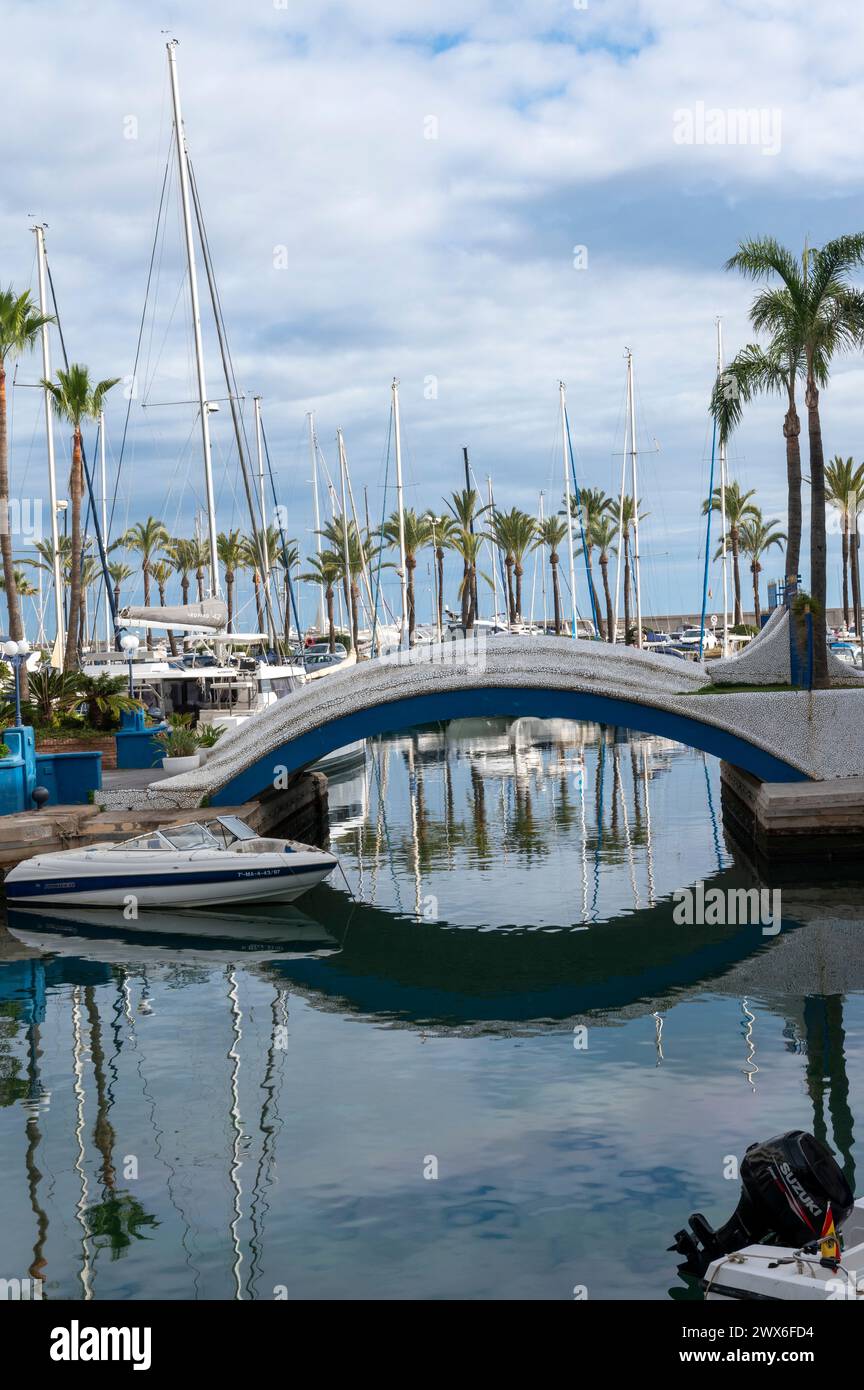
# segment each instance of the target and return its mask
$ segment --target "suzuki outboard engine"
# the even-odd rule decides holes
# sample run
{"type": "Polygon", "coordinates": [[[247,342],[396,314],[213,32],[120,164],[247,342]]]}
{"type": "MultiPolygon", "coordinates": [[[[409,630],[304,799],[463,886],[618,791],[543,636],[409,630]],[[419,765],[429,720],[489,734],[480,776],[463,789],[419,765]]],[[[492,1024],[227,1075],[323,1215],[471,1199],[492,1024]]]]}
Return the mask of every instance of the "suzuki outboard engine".
{"type": "Polygon", "coordinates": [[[837,1232],[852,1210],[855,1197],[831,1152],[811,1134],[796,1129],[759,1144],[749,1146],[739,1168],[742,1190],[738,1205],[730,1219],[716,1232],[699,1212],[690,1216],[690,1230],[679,1230],[670,1249],[686,1257],[679,1269],[702,1277],[712,1261],[754,1243],[783,1245],[798,1249],[817,1246],[832,1224],[837,1232]]]}

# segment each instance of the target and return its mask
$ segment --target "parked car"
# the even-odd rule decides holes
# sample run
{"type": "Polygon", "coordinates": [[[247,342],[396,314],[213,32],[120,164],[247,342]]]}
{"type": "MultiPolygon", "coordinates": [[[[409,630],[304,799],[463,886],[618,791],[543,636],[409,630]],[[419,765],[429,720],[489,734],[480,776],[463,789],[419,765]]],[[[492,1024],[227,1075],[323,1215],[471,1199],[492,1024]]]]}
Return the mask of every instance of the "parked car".
{"type": "Polygon", "coordinates": [[[711,650],[720,645],[713,631],[696,627],[688,627],[683,630],[678,641],[681,645],[690,646],[699,646],[701,641],[703,650],[711,650]]]}

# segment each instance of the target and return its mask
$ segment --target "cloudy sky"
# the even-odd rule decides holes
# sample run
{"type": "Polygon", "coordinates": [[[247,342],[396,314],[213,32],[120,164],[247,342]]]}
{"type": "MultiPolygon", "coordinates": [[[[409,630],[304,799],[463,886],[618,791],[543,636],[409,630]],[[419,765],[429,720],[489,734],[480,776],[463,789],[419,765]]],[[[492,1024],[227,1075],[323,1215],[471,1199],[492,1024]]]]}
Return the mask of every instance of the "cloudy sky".
{"type": "MultiPolygon", "coordinates": [[[[710,444],[706,404],[714,369],[718,314],[729,354],[746,341],[750,287],[721,269],[740,237],[771,233],[795,248],[861,227],[863,9],[853,1],[586,0],[435,0],[276,1],[168,0],[156,8],[99,0],[5,0],[5,50],[22,56],[4,83],[4,175],[1,192],[2,282],[35,286],[33,220],[43,220],[68,353],[101,377],[131,375],[171,129],[165,39],[176,37],[186,128],[241,390],[261,394],[279,494],[305,553],[312,549],[306,412],[313,409],[327,464],[335,465],[335,428],[343,428],[356,493],[366,489],[373,516],[395,500],[383,490],[392,376],[401,379],[407,503],[425,508],[462,483],[463,444],[482,484],[491,473],[499,505],[559,506],[562,482],[556,382],[565,379],[580,482],[617,492],[623,446],[625,346],[635,353],[647,612],[698,607],[710,444]],[[748,143],[735,142],[729,113],[744,107],[760,113],[748,143]]],[[[190,533],[204,490],[195,407],[168,405],[194,395],[185,265],[174,181],[159,246],[118,493],[115,529],[152,511],[177,535],[190,533]]],[[[730,450],[730,470],[772,516],[783,514],[782,409],[772,400],[751,409],[730,450]]],[[[13,402],[13,487],[27,497],[46,491],[44,447],[34,358],[20,363],[13,402]]],[[[861,359],[840,360],[823,402],[826,453],[860,456],[861,359]]],[[[213,419],[219,527],[246,526],[227,408],[213,419]]],[[[127,404],[118,386],[108,412],[109,466],[115,474],[127,404]]],[[[210,314],[203,314],[210,397],[225,396],[210,314]]],[[[839,557],[831,555],[831,598],[838,592],[839,557]]]]}

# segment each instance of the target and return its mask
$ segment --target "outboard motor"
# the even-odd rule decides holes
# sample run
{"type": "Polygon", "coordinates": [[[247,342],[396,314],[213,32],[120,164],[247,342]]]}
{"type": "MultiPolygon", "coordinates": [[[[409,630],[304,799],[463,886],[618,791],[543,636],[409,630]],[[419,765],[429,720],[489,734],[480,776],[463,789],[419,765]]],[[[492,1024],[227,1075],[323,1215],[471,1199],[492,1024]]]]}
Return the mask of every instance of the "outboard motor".
{"type": "Polygon", "coordinates": [[[832,1228],[838,1231],[853,1209],[855,1197],[831,1152],[810,1133],[794,1130],[748,1148],[739,1168],[742,1190],[739,1202],[730,1219],[716,1232],[703,1215],[696,1213],[689,1218],[690,1230],[682,1229],[669,1249],[686,1257],[680,1269],[701,1278],[714,1260],[754,1243],[783,1245],[798,1249],[818,1246],[832,1228]]]}

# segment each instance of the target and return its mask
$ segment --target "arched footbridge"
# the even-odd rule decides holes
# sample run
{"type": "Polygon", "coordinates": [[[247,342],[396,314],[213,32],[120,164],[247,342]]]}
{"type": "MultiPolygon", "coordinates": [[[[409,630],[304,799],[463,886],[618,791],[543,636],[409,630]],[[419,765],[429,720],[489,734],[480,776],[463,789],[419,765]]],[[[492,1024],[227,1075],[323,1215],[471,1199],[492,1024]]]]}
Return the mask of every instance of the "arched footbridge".
{"type": "Polygon", "coordinates": [[[482,643],[455,641],[356,665],[308,683],[235,730],[225,734],[205,764],[192,772],[155,782],[139,793],[104,793],[106,804],[145,804],[156,808],[237,805],[253,798],[285,776],[356,740],[431,722],[474,716],[526,716],[588,720],[661,735],[717,756],[767,782],[864,776],[864,690],[834,689],[816,692],[753,690],[698,693],[711,679],[703,665],[599,642],[501,636],[482,643]]]}

